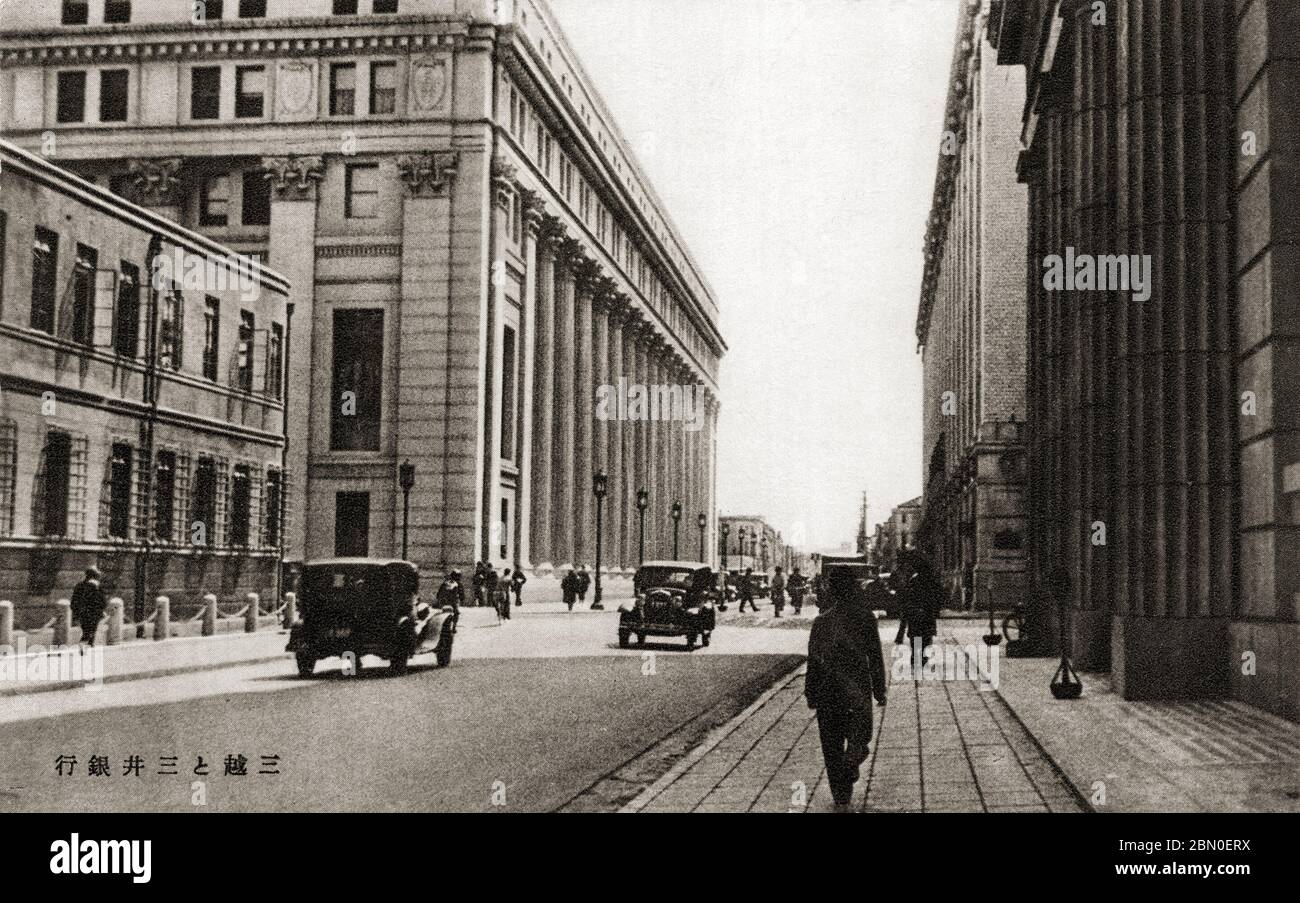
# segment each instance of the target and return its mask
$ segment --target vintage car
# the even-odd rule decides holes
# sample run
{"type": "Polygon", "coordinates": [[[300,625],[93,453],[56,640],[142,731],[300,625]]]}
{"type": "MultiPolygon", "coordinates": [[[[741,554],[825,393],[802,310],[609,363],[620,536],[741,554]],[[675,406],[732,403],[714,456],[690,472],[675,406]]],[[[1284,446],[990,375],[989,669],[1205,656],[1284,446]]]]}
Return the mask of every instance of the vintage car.
{"type": "Polygon", "coordinates": [[[394,674],[404,673],[411,657],[432,651],[441,667],[450,664],[458,613],[451,607],[434,607],[420,601],[418,569],[407,561],[358,558],[340,558],[307,562],[300,580],[299,620],[292,625],[287,650],[295,653],[299,676],[310,677],[318,661],[327,657],[351,655],[355,672],[359,672],[364,654],[387,659],[394,674]]]}
{"type": "Polygon", "coordinates": [[[707,564],[687,561],[647,561],[639,567],[634,577],[635,601],[620,604],[618,634],[619,646],[626,649],[634,635],[638,644],[644,644],[648,636],[685,636],[688,650],[694,648],[697,641],[708,647],[716,620],[716,610],[720,594],[715,574],[707,564]]]}

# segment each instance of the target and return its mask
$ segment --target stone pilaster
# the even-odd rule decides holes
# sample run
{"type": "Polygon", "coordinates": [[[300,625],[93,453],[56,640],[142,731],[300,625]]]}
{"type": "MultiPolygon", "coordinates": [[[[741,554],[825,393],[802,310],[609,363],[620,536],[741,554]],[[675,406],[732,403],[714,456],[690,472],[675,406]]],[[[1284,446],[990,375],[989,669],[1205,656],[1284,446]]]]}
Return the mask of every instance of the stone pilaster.
{"type": "MultiPolygon", "coordinates": [[[[501,555],[502,547],[508,545],[506,539],[513,530],[513,524],[500,522],[502,465],[501,446],[504,425],[500,408],[501,389],[504,379],[504,341],[506,294],[505,262],[508,239],[508,223],[518,189],[513,165],[497,157],[492,162],[492,257],[487,326],[488,344],[487,373],[484,385],[483,402],[487,425],[484,437],[487,444],[484,455],[483,522],[486,527],[480,540],[483,558],[497,568],[511,567],[514,563],[501,555]]],[[[517,509],[510,514],[517,516],[517,509]]]]}
{"type": "Polygon", "coordinates": [[[607,429],[609,492],[606,511],[607,537],[610,566],[621,569],[626,563],[624,544],[628,474],[625,469],[624,446],[628,424],[618,416],[617,395],[620,379],[626,377],[624,362],[624,326],[627,302],[621,295],[615,294],[607,298],[608,335],[607,342],[609,351],[606,383],[614,387],[615,397],[613,417],[606,425],[607,429]]]}
{"type": "Polygon", "coordinates": [[[534,388],[532,400],[534,433],[532,444],[533,463],[530,496],[531,550],[538,574],[549,574],[555,564],[553,538],[555,515],[554,499],[557,437],[557,396],[556,267],[555,263],[556,245],[560,234],[558,223],[548,218],[537,243],[535,272],[532,277],[536,302],[534,356],[534,388]]]}
{"type": "Polygon", "coordinates": [[[535,413],[538,319],[537,314],[539,241],[544,215],[543,205],[536,194],[526,191],[524,198],[524,240],[523,247],[525,266],[522,333],[518,344],[523,356],[523,382],[521,395],[518,460],[519,476],[516,503],[518,514],[518,530],[516,540],[516,563],[531,569],[534,565],[532,542],[533,499],[536,485],[534,477],[534,451],[536,440],[534,419],[535,413]]]}
{"type": "Polygon", "coordinates": [[[557,357],[555,370],[556,386],[556,411],[558,418],[556,458],[554,462],[555,480],[552,526],[553,554],[562,571],[579,563],[575,558],[573,513],[575,503],[576,399],[573,375],[576,370],[575,322],[575,280],[573,271],[576,243],[566,238],[562,243],[556,270],[556,295],[555,316],[557,357]]]}
{"type": "Polygon", "coordinates": [[[594,497],[592,491],[593,459],[595,452],[593,441],[594,430],[593,343],[593,300],[599,274],[598,267],[584,256],[576,266],[577,286],[575,301],[575,325],[576,365],[571,374],[574,382],[576,414],[575,431],[574,495],[572,513],[575,564],[591,566],[594,561],[594,497]]]}

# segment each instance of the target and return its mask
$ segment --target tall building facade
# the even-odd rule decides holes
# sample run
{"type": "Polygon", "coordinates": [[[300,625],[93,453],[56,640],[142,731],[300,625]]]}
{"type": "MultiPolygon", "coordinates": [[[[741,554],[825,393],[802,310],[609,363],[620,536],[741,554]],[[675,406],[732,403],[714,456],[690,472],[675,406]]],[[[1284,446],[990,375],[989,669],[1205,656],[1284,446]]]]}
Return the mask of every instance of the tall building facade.
{"type": "Polygon", "coordinates": [[[1029,496],[1031,585],[1063,587],[1068,598],[1073,649],[1083,667],[1111,669],[1116,686],[1129,698],[1233,695],[1293,718],[1300,717],[1300,494],[1300,399],[1293,390],[1299,366],[1294,289],[1300,204],[1300,137],[1294,127],[1300,59],[1300,6],[1279,0],[1061,2],[1005,0],[995,6],[999,61],[1023,67],[1028,76],[1019,172],[1029,191],[1029,496]],[[1079,281],[1063,292],[1047,271],[1072,256],[1081,275],[1089,257],[1113,279],[1079,281]]]}
{"type": "Polygon", "coordinates": [[[1025,381],[1025,283],[1026,189],[1017,182],[1018,123],[1024,104],[1024,76],[1018,69],[997,66],[988,31],[990,6],[988,0],[974,0],[960,10],[934,194],[925,241],[925,267],[915,333],[923,356],[923,417],[924,477],[923,516],[917,542],[933,559],[947,586],[950,607],[1010,607],[1022,600],[1025,589],[1024,459],[1025,381]]]}
{"type": "Polygon", "coordinates": [[[520,564],[541,572],[595,561],[595,472],[606,470],[604,563],[617,570],[635,565],[636,493],[646,488],[651,549],[658,555],[671,540],[670,506],[678,500],[691,521],[704,512],[712,537],[718,362],[724,350],[713,295],[547,6],[540,0],[303,0],[138,2],[121,6],[19,0],[6,3],[0,45],[3,128],[16,141],[249,255],[268,260],[291,280],[297,309],[290,385],[301,398],[289,407],[290,482],[304,487],[302,516],[291,523],[287,553],[292,560],[339,554],[407,555],[428,572],[488,559],[498,567],[520,564]],[[614,417],[597,414],[603,386],[662,387],[657,420],[620,405],[614,417]],[[407,461],[415,468],[407,524],[400,475],[407,461]]]}
{"type": "Polygon", "coordinates": [[[146,616],[155,594],[167,594],[180,614],[197,609],[205,593],[240,601],[248,591],[273,599],[286,517],[283,428],[289,285],[276,273],[6,142],[0,142],[0,599],[12,601],[17,628],[41,627],[91,564],[100,567],[105,593],[125,599],[127,618],[146,616]]]}

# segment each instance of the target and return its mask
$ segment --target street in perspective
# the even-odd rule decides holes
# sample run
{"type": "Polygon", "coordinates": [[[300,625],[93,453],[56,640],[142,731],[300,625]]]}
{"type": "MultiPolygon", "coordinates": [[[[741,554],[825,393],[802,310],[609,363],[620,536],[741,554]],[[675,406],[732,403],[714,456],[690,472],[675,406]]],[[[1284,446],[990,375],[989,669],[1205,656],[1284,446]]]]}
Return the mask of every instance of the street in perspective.
{"type": "MultiPolygon", "coordinates": [[[[1274,0],[0,0],[0,813],[257,813],[854,814],[902,824],[979,816],[973,837],[1060,836],[1104,813],[1300,813],[1300,344],[1295,301],[1300,213],[1300,3],[1274,0]]],[[[1223,878],[1251,873],[1250,828],[1138,829],[1088,854],[1100,870],[1223,878]]],[[[104,862],[75,838],[51,860],[52,875],[94,873],[104,862]]]]}

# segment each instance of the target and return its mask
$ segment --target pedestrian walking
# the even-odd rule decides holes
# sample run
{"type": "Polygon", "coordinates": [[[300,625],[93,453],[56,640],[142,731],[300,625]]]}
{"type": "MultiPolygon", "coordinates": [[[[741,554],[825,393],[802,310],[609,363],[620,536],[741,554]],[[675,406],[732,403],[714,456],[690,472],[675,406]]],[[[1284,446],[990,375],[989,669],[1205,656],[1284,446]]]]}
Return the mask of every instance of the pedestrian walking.
{"type": "Polygon", "coordinates": [[[566,575],[562,580],[561,585],[563,600],[569,611],[572,611],[578,597],[579,580],[574,570],[570,569],[566,575]]]}
{"type": "Polygon", "coordinates": [[[590,576],[585,566],[581,566],[578,571],[577,576],[578,585],[577,588],[577,597],[579,603],[585,603],[585,596],[589,588],[591,580],[590,576]]]}
{"type": "Polygon", "coordinates": [[[436,599],[438,606],[442,608],[449,607],[453,608],[453,631],[458,624],[460,613],[460,608],[465,602],[464,588],[461,579],[461,571],[452,568],[448,573],[437,590],[436,599]]]}
{"type": "Polygon", "coordinates": [[[784,609],[787,583],[782,566],[777,565],[769,587],[774,607],[774,617],[780,618],[784,609]]]}
{"type": "Polygon", "coordinates": [[[795,615],[801,614],[805,595],[807,590],[807,579],[802,575],[799,567],[795,567],[792,572],[787,582],[787,587],[795,615]]]}
{"type": "Polygon", "coordinates": [[[753,611],[757,613],[757,606],[753,598],[753,587],[752,568],[746,568],[744,572],[740,577],[738,581],[737,591],[740,602],[739,611],[744,612],[746,603],[748,603],[753,611]]]}
{"type": "Polygon", "coordinates": [[[471,580],[474,603],[477,606],[482,606],[486,604],[485,585],[485,575],[486,565],[482,560],[478,560],[475,565],[471,580]]]}
{"type": "Polygon", "coordinates": [[[527,578],[521,567],[517,562],[511,580],[511,585],[515,598],[515,606],[518,607],[522,606],[522,589],[528,578],[527,578]]]}
{"type": "Polygon", "coordinates": [[[92,566],[86,569],[82,580],[74,587],[70,606],[73,619],[81,631],[81,642],[94,647],[98,626],[103,617],[106,606],[105,596],[101,586],[101,575],[98,569],[92,566]]]}
{"type": "Polygon", "coordinates": [[[923,662],[933,644],[933,640],[937,632],[937,619],[942,607],[944,596],[943,586],[934,567],[926,557],[915,551],[909,551],[901,561],[903,567],[904,581],[900,593],[903,618],[895,638],[895,643],[901,643],[905,627],[915,661],[918,666],[923,662]]]}
{"type": "Polygon", "coordinates": [[[805,693],[809,707],[815,710],[828,781],[837,811],[847,811],[862,763],[867,759],[873,728],[872,698],[881,706],[886,705],[888,688],[876,618],[862,597],[854,575],[846,569],[836,569],[824,583],[825,598],[819,598],[820,613],[812,623],[809,640],[805,693]]]}

